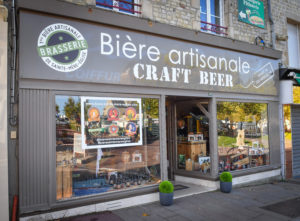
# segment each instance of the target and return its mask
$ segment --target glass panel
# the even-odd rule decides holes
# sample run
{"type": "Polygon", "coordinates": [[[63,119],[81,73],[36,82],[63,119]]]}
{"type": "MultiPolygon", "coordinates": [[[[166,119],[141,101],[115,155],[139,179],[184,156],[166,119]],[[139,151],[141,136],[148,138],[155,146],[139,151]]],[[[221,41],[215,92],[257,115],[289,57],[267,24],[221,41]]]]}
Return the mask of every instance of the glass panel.
{"type": "Polygon", "coordinates": [[[96,6],[103,7],[103,8],[112,9],[112,7],[108,7],[113,5],[113,0],[96,0],[96,6]]]}
{"type": "Polygon", "coordinates": [[[201,5],[200,9],[201,9],[200,15],[201,23],[201,28],[202,30],[206,30],[208,27],[206,26],[208,25],[202,22],[207,22],[207,7],[206,0],[200,0],[200,7],[201,5]]]}
{"type": "MultiPolygon", "coordinates": [[[[223,33],[224,31],[225,30],[217,26],[213,25],[209,25],[209,29],[210,28],[212,32],[219,34],[223,33]]],[[[220,23],[220,18],[218,17],[214,17],[214,24],[219,25],[220,23]]]]}
{"type": "Polygon", "coordinates": [[[134,3],[134,0],[123,0],[125,1],[121,0],[123,1],[119,1],[119,5],[120,9],[119,9],[120,11],[132,14],[134,14],[133,9],[134,11],[134,5],[131,3],[134,3]],[[130,11],[131,10],[133,11],[130,11]]]}
{"type": "Polygon", "coordinates": [[[300,68],[300,64],[299,43],[299,34],[298,25],[287,23],[288,41],[288,54],[289,66],[292,67],[296,68],[300,68]]]}
{"type": "MultiPolygon", "coordinates": [[[[81,196],[139,188],[145,186],[158,183],[160,180],[160,156],[159,123],[159,99],[141,98],[142,108],[142,140],[143,145],[137,146],[132,146],[82,150],[81,127],[81,104],[79,96],[56,96],[56,180],[57,200],[81,196]]],[[[123,111],[119,109],[119,120],[116,124],[117,118],[110,122],[107,115],[112,117],[114,113],[108,114],[108,108],[100,109],[100,124],[108,127],[100,130],[108,139],[114,134],[108,132],[112,125],[117,126],[122,120],[126,118],[123,111]]],[[[133,119],[131,123],[135,123],[133,119]]]]}
{"type": "Polygon", "coordinates": [[[216,16],[215,12],[215,8],[217,8],[219,7],[216,7],[215,2],[215,0],[210,0],[210,7],[211,21],[210,23],[215,24],[215,14],[216,16]]]}
{"type": "Polygon", "coordinates": [[[203,113],[198,106],[200,105],[207,110],[209,104],[205,103],[199,104],[198,105],[193,102],[185,102],[184,105],[177,105],[176,108],[177,130],[177,155],[178,169],[189,171],[197,171],[200,173],[210,173],[210,164],[209,141],[209,124],[208,119],[203,113]]]}
{"type": "Polygon", "coordinates": [[[220,25],[220,4],[219,0],[210,0],[211,4],[211,23],[214,24],[220,25]]]}
{"type": "Polygon", "coordinates": [[[243,169],[266,165],[269,165],[269,152],[268,131],[268,127],[267,104],[249,103],[227,102],[218,102],[217,107],[218,142],[219,164],[219,172],[226,171],[243,169]]]}

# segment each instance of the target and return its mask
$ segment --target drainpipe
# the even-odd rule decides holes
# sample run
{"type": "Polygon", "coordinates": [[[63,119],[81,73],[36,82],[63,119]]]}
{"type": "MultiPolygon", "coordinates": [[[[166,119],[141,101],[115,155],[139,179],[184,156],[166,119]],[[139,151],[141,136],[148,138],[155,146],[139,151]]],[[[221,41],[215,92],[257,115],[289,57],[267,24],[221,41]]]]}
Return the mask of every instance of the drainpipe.
{"type": "Polygon", "coordinates": [[[11,66],[11,79],[10,98],[10,118],[9,116],[10,124],[11,126],[15,126],[17,123],[17,118],[15,114],[14,116],[14,104],[16,103],[15,98],[15,93],[16,67],[16,44],[17,46],[16,40],[17,42],[16,35],[16,27],[15,0],[12,0],[12,9],[11,7],[12,13],[12,47],[11,66]]]}
{"type": "Polygon", "coordinates": [[[272,16],[271,9],[271,5],[270,0],[267,1],[268,11],[268,15],[271,27],[271,40],[272,48],[275,49],[275,37],[274,26],[274,22],[272,16]]]}
{"type": "Polygon", "coordinates": [[[284,120],[283,105],[280,100],[278,107],[279,107],[279,123],[280,141],[280,152],[281,170],[281,176],[284,181],[286,177],[285,171],[286,169],[285,160],[285,146],[284,139],[285,141],[284,132],[284,120]]]}

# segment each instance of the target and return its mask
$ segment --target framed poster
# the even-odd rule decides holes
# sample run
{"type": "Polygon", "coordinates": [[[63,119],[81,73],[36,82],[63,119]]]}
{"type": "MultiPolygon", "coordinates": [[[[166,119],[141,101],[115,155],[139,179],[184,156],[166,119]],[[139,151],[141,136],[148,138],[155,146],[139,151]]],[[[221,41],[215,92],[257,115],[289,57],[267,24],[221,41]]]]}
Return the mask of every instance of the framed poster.
{"type": "Polygon", "coordinates": [[[105,97],[81,97],[81,125],[82,145],[83,149],[90,149],[107,148],[142,145],[142,122],[141,99],[137,98],[127,98],[105,97]]]}

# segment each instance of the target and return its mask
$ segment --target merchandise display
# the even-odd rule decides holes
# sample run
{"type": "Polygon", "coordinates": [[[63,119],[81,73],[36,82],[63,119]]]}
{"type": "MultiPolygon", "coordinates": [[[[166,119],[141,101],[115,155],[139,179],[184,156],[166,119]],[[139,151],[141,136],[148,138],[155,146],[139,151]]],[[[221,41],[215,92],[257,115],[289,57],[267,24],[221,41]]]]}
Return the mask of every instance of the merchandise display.
{"type": "MultiPolygon", "coordinates": [[[[104,105],[103,101],[107,100],[110,105],[111,101],[107,99],[98,99],[99,103],[93,101],[94,107],[86,108],[86,133],[90,140],[98,139],[101,135],[102,139],[108,139],[112,144],[103,148],[86,149],[82,148],[82,141],[80,113],[80,97],[74,96],[56,96],[57,109],[56,122],[56,180],[57,200],[94,194],[117,191],[141,187],[147,185],[152,185],[160,182],[160,150],[159,127],[158,108],[158,100],[149,98],[145,99],[141,99],[142,110],[142,114],[138,114],[135,108],[130,107],[123,109],[104,105]],[[141,145],[132,144],[127,146],[117,146],[114,140],[118,136],[132,136],[136,137],[134,131],[137,131],[138,125],[142,125],[143,135],[137,138],[142,140],[141,145]],[[135,123],[137,118],[142,119],[142,123],[135,123]],[[121,124],[117,124],[117,121],[122,118],[121,124]],[[100,105],[104,106],[101,110],[100,105]]],[[[129,101],[123,106],[133,105],[129,101]]],[[[122,103],[118,97],[118,101],[113,104],[122,103]]]]}
{"type": "Polygon", "coordinates": [[[244,169],[267,165],[269,164],[269,146],[268,137],[267,104],[227,102],[219,102],[217,106],[218,112],[217,111],[218,123],[218,143],[219,165],[219,172],[244,169]]]}

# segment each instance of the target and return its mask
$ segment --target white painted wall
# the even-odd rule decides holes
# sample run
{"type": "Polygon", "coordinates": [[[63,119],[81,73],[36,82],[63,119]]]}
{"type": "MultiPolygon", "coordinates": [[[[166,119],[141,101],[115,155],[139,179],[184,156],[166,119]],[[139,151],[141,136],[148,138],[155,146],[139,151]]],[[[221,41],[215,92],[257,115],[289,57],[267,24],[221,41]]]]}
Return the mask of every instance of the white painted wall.
{"type": "Polygon", "coordinates": [[[8,188],[8,158],[7,154],[8,149],[7,136],[7,35],[8,27],[7,23],[0,19],[0,172],[1,176],[0,189],[0,211],[1,221],[9,221],[9,209],[8,188]]]}

